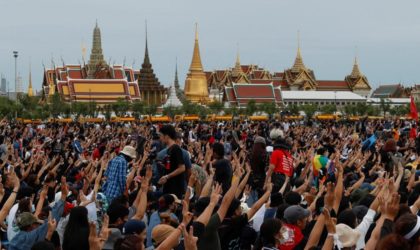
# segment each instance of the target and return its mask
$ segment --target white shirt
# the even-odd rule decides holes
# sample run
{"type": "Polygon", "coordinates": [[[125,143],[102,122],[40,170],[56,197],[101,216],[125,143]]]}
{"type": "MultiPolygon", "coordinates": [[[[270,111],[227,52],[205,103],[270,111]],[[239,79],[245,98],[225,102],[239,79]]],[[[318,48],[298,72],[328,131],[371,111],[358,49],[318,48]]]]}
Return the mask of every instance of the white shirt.
{"type": "Polygon", "coordinates": [[[8,241],[10,242],[19,231],[19,230],[15,224],[15,219],[18,208],[18,204],[15,204],[11,209],[8,216],[7,217],[6,222],[7,220],[7,233],[8,241]]]}

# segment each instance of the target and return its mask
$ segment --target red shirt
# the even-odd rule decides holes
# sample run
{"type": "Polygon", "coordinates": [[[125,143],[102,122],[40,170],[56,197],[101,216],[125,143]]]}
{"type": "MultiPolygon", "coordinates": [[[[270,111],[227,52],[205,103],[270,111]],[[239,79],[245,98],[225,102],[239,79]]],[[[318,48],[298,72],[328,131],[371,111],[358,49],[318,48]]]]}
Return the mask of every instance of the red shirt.
{"type": "Polygon", "coordinates": [[[279,245],[279,249],[284,250],[292,250],[303,240],[304,236],[300,228],[294,225],[290,224],[284,224],[284,226],[287,231],[287,238],[283,240],[285,241],[279,245]]]}
{"type": "Polygon", "coordinates": [[[271,164],[275,166],[274,171],[274,173],[280,173],[284,174],[288,176],[292,176],[293,174],[293,158],[289,152],[285,150],[279,149],[275,149],[277,150],[274,150],[271,156],[270,163],[271,164]]]}

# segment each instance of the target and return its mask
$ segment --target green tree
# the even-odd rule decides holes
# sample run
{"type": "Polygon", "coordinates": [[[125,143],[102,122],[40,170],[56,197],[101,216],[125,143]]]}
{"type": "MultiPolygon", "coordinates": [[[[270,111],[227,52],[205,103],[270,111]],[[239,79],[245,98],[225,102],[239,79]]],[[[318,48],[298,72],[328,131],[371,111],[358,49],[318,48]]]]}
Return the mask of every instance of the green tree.
{"type": "Polygon", "coordinates": [[[124,116],[125,112],[127,112],[129,109],[129,105],[128,101],[122,98],[119,98],[116,102],[112,104],[112,109],[118,117],[120,117],[124,116]]]}
{"type": "Polygon", "coordinates": [[[366,114],[370,116],[376,116],[380,115],[381,111],[380,108],[372,105],[368,105],[367,108],[366,114]]]}
{"type": "Polygon", "coordinates": [[[149,116],[150,115],[155,115],[157,112],[157,108],[159,108],[155,105],[153,104],[151,105],[147,108],[149,116]]]}
{"type": "Polygon", "coordinates": [[[139,100],[135,100],[132,105],[133,115],[136,119],[139,119],[141,115],[145,113],[145,106],[144,102],[143,102],[139,100]]]}
{"type": "Polygon", "coordinates": [[[81,116],[87,116],[89,112],[88,111],[88,107],[87,103],[81,102],[76,102],[72,104],[72,111],[76,118],[77,119],[81,116]]]}
{"type": "Polygon", "coordinates": [[[259,110],[260,110],[269,115],[270,117],[271,118],[273,114],[277,113],[278,112],[278,108],[276,104],[274,102],[271,102],[267,103],[263,103],[259,105],[259,110]]]}
{"type": "Polygon", "coordinates": [[[320,110],[321,110],[322,113],[329,114],[333,114],[336,110],[336,106],[332,104],[326,104],[328,105],[321,106],[320,110]]]}
{"type": "Polygon", "coordinates": [[[299,106],[295,104],[292,104],[288,105],[285,109],[285,111],[290,113],[292,115],[298,115],[300,110],[299,111],[299,106]]]}
{"type": "Polygon", "coordinates": [[[176,115],[181,114],[182,114],[182,110],[179,108],[171,106],[166,106],[168,107],[163,108],[162,114],[165,115],[166,115],[172,118],[176,115]]]}
{"type": "Polygon", "coordinates": [[[252,100],[248,101],[245,112],[248,116],[252,116],[256,111],[257,113],[258,108],[256,104],[255,100],[252,100]]]}
{"type": "Polygon", "coordinates": [[[216,114],[218,114],[222,111],[224,106],[222,102],[216,101],[213,102],[208,105],[208,106],[211,111],[216,114]]]}
{"type": "Polygon", "coordinates": [[[358,115],[362,115],[360,116],[366,115],[369,108],[367,107],[371,105],[366,104],[368,103],[362,102],[358,102],[355,107],[356,113],[358,115]]]}
{"type": "Polygon", "coordinates": [[[88,111],[88,115],[91,117],[96,117],[97,115],[97,110],[98,112],[96,101],[92,100],[90,100],[87,104],[88,111]]]}
{"type": "Polygon", "coordinates": [[[344,107],[344,111],[346,115],[356,115],[357,113],[357,109],[356,105],[347,105],[344,107]]]}
{"type": "Polygon", "coordinates": [[[104,114],[105,118],[109,121],[111,118],[112,110],[112,106],[110,104],[106,104],[105,106],[104,104],[103,111],[104,109],[104,114]]]}
{"type": "Polygon", "coordinates": [[[236,106],[232,106],[229,108],[225,109],[225,113],[228,115],[230,115],[237,116],[239,113],[238,107],[236,106]]]}
{"type": "Polygon", "coordinates": [[[390,109],[390,103],[388,99],[382,98],[380,100],[380,108],[383,113],[384,117],[386,114],[390,109]]]}
{"type": "Polygon", "coordinates": [[[49,108],[50,106],[50,112],[53,117],[56,118],[63,112],[63,108],[64,102],[62,101],[60,96],[58,92],[53,93],[55,94],[51,97],[49,108]]]}
{"type": "Polygon", "coordinates": [[[303,105],[299,108],[299,109],[303,111],[304,112],[305,112],[307,118],[310,119],[314,116],[315,112],[319,109],[318,108],[315,104],[305,104],[303,105]]]}

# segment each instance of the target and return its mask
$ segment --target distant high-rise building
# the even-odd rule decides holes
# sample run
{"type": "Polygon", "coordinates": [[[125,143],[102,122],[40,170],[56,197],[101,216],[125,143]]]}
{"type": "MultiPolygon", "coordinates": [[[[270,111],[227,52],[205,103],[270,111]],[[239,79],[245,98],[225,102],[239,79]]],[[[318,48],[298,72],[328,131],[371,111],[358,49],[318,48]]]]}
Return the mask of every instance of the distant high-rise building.
{"type": "Polygon", "coordinates": [[[2,74],[1,78],[1,82],[0,89],[1,92],[6,93],[7,91],[7,83],[6,79],[2,74]]]}
{"type": "Polygon", "coordinates": [[[22,76],[18,75],[17,80],[16,78],[17,83],[16,84],[16,88],[15,92],[20,93],[24,92],[23,91],[22,86],[23,81],[22,76]]]}

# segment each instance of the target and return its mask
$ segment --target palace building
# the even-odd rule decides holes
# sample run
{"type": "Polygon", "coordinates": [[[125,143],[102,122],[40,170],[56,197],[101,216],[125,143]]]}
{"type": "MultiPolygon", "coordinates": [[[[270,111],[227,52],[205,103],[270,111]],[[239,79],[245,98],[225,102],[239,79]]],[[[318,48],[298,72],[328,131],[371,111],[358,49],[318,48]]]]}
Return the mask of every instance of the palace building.
{"type": "MultiPolygon", "coordinates": [[[[295,94],[299,91],[310,91],[351,92],[367,98],[371,90],[367,77],[361,73],[357,59],[355,59],[351,73],[342,80],[317,80],[314,71],[305,66],[301,53],[300,46],[298,46],[297,54],[294,62],[291,68],[287,69],[282,72],[274,72],[272,73],[267,70],[256,65],[241,65],[238,53],[234,68],[221,70],[217,70],[210,72],[206,72],[207,79],[209,86],[209,91],[212,93],[219,91],[224,93],[223,100],[233,104],[229,99],[232,100],[231,90],[237,89],[239,85],[251,85],[246,89],[253,89],[248,91],[255,94],[249,98],[258,99],[256,95],[260,90],[259,85],[265,85],[260,89],[267,88],[271,84],[273,88],[273,94],[278,87],[283,91],[294,91],[295,94]]],[[[212,95],[217,97],[217,94],[212,95]]],[[[274,96],[269,97],[274,99],[274,96]]]]}
{"type": "Polygon", "coordinates": [[[67,65],[63,63],[62,67],[53,65],[51,69],[44,69],[44,76],[42,84],[43,94],[43,101],[48,102],[49,97],[57,93],[61,96],[62,100],[66,102],[89,102],[93,101],[99,104],[111,103],[121,99],[126,100],[130,102],[141,99],[139,87],[135,78],[135,71],[128,67],[115,65],[113,66],[108,65],[103,56],[101,42],[101,33],[97,23],[93,33],[93,39],[91,53],[89,61],[87,65],[67,65]]]}

